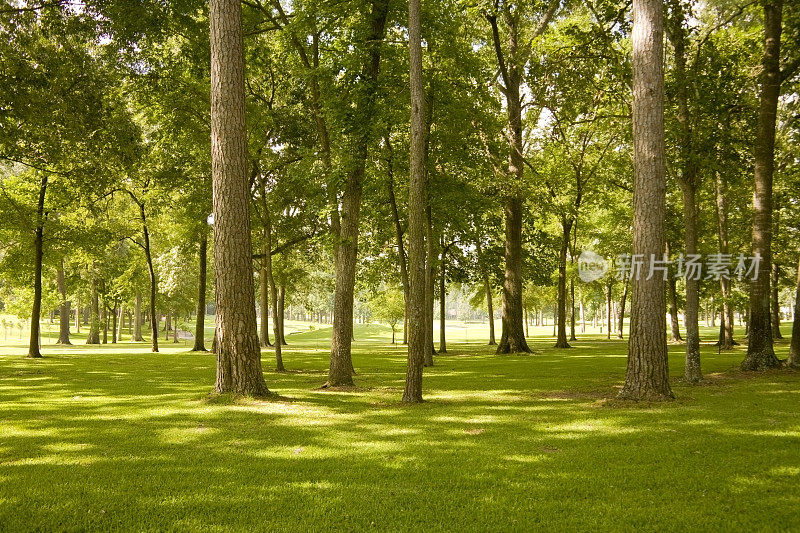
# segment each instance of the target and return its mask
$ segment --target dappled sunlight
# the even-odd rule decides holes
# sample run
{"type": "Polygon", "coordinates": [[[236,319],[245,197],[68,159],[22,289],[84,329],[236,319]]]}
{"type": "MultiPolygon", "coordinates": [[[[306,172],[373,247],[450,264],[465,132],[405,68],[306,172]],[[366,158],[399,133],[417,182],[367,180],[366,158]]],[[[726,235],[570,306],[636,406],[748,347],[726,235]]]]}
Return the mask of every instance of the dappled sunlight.
{"type": "MultiPolygon", "coordinates": [[[[404,524],[403,508],[412,508],[420,498],[437,504],[427,513],[442,512],[453,504],[440,498],[455,486],[479,506],[483,516],[502,516],[510,510],[535,522],[536,509],[522,504],[532,498],[558,513],[577,512],[583,499],[606,502],[598,513],[626,513],[624,485],[632,479],[659,478],[649,488],[699,499],[720,490],[702,473],[712,468],[731,502],[750,499],[768,483],[783,487],[767,500],[773,509],[784,509],[800,473],[800,461],[793,451],[800,443],[797,411],[788,408],[788,399],[800,392],[796,379],[788,374],[744,378],[728,373],[729,357],[707,357],[708,372],[726,377],[695,388],[676,383],[677,402],[663,406],[602,405],[613,397],[624,371],[623,344],[615,343],[606,351],[601,341],[564,352],[538,345],[534,356],[494,356],[490,346],[453,343],[453,355],[437,356],[435,366],[424,370],[425,403],[415,406],[400,405],[406,350],[385,345],[385,338],[369,341],[370,330],[358,335],[354,353],[356,390],[316,390],[324,380],[328,351],[317,347],[322,331],[297,333],[285,355],[289,373],[264,372],[275,398],[208,401],[214,377],[214,357],[177,351],[153,355],[145,347],[104,349],[77,346],[37,362],[3,354],[0,362],[0,518],[22,503],[36,516],[38,508],[82,513],[111,528],[113,518],[149,514],[157,524],[173,516],[181,528],[213,529],[232,513],[257,530],[265,525],[263,513],[250,508],[247,494],[256,495],[271,507],[283,509],[282,520],[323,520],[330,512],[339,515],[356,502],[375,502],[368,524],[404,524]],[[755,403],[769,416],[753,417],[746,407],[755,403]],[[121,502],[122,494],[137,493],[136,501],[121,502]],[[53,494],[34,488],[53,483],[53,494]],[[715,442],[718,455],[709,452],[708,442],[715,442]]],[[[667,497],[650,503],[655,512],[667,512],[673,504],[667,497]]],[[[263,351],[265,369],[272,363],[270,350],[263,351]]],[[[681,357],[674,357],[675,373],[680,372],[681,357]]]]}

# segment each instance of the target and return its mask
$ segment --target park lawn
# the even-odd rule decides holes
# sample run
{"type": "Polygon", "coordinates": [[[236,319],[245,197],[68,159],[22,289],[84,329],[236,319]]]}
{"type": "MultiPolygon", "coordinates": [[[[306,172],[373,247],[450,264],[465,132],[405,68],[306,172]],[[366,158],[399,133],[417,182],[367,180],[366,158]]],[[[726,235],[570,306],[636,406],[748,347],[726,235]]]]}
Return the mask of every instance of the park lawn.
{"type": "MultiPolygon", "coordinates": [[[[354,348],[357,390],[319,391],[326,376],[328,328],[290,334],[284,357],[289,373],[275,374],[271,351],[262,353],[267,384],[280,396],[270,401],[208,397],[214,380],[215,357],[163,342],[164,353],[150,354],[146,344],[44,346],[45,360],[25,360],[23,343],[0,347],[0,530],[258,530],[281,531],[347,530],[640,530],[798,530],[800,524],[800,373],[788,371],[743,375],[736,370],[743,350],[720,354],[711,346],[702,347],[706,382],[696,387],[679,383],[683,367],[682,346],[671,346],[670,361],[675,403],[633,406],[612,400],[624,376],[626,344],[596,335],[582,339],[570,350],[554,350],[550,336],[532,337],[533,356],[496,356],[483,343],[453,344],[424,375],[426,403],[414,406],[401,405],[406,351],[389,344],[390,329],[376,325],[357,326],[354,348]]],[[[781,357],[786,357],[787,341],[777,346],[781,357]]]]}

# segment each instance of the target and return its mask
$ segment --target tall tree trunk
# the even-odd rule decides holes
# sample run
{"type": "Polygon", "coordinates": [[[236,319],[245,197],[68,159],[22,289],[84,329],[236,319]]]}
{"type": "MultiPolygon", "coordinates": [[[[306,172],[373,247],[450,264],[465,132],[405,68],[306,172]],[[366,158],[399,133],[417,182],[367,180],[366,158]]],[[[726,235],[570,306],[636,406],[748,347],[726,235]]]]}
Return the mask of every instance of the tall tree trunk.
{"type": "Polygon", "coordinates": [[[45,172],[41,179],[38,197],[37,208],[37,215],[34,242],[34,296],[32,308],[29,349],[27,357],[32,358],[41,358],[40,347],[40,329],[42,294],[43,237],[44,233],[45,209],[45,201],[48,182],[48,176],[45,172]]]}
{"type": "MultiPolygon", "coordinates": [[[[633,108],[634,178],[633,254],[643,254],[642,257],[661,256],[664,251],[664,231],[666,187],[664,155],[663,86],[663,4],[661,0],[634,0],[632,41],[633,55],[633,108]]],[[[655,274],[649,280],[642,277],[633,280],[630,333],[626,377],[620,397],[633,400],[668,400],[674,397],[669,384],[665,320],[666,310],[664,280],[655,274]]]]}
{"type": "Polygon", "coordinates": [[[57,271],[57,286],[60,300],[59,317],[59,335],[58,344],[67,345],[71,345],[70,336],[70,302],[66,296],[66,291],[64,265],[63,258],[57,271]]]}
{"type": "MultiPolygon", "coordinates": [[[[672,0],[673,7],[669,35],[675,51],[675,66],[677,115],[680,126],[681,166],[678,176],[683,202],[684,228],[684,253],[688,259],[697,253],[698,243],[698,227],[697,184],[698,178],[696,158],[694,152],[694,136],[689,114],[689,81],[686,74],[686,40],[685,16],[682,0],[672,0]]],[[[699,343],[699,280],[688,274],[685,279],[686,291],[686,305],[684,315],[686,335],[685,380],[690,383],[696,383],[702,379],[699,343]]]]}
{"type": "Polygon", "coordinates": [[[409,328],[407,369],[404,392],[402,400],[407,403],[415,403],[423,401],[422,392],[422,377],[425,355],[428,348],[426,344],[426,260],[425,237],[427,190],[427,181],[425,169],[426,121],[424,89],[423,85],[420,0],[409,0],[409,41],[410,63],[411,118],[410,163],[410,175],[408,209],[409,269],[409,287],[408,324],[409,328]]]}
{"type": "Polygon", "coordinates": [[[794,306],[792,334],[791,340],[790,353],[787,363],[790,368],[800,369],[800,265],[799,263],[798,270],[796,294],[794,306]]]}
{"type": "Polygon", "coordinates": [[[137,291],[135,297],[134,324],[133,341],[139,342],[143,342],[142,329],[142,298],[141,293],[137,291]]]}
{"type": "Polygon", "coordinates": [[[496,345],[494,317],[494,312],[490,280],[488,275],[484,275],[484,280],[486,293],[487,305],[487,310],[489,321],[489,339],[488,346],[496,345]]]}
{"type": "Polygon", "coordinates": [[[507,15],[508,31],[507,54],[503,54],[496,16],[488,16],[488,20],[492,26],[493,42],[504,87],[503,92],[507,103],[509,155],[508,175],[510,191],[504,199],[505,247],[505,270],[503,286],[502,327],[501,340],[497,349],[498,354],[506,353],[531,352],[524,335],[522,305],[522,246],[523,200],[519,188],[523,180],[524,171],[521,92],[522,74],[519,63],[519,32],[517,17],[507,15]]]}
{"type": "Polygon", "coordinates": [[[341,214],[335,214],[336,222],[332,224],[335,242],[334,249],[335,288],[334,303],[334,322],[331,345],[331,357],[327,385],[332,386],[353,385],[353,367],[351,349],[353,334],[353,310],[355,275],[358,248],[359,220],[366,162],[371,134],[370,128],[377,92],[377,85],[381,54],[381,45],[384,38],[388,8],[388,0],[373,0],[369,16],[370,26],[366,41],[368,50],[362,68],[363,98],[356,101],[353,113],[364,120],[353,146],[351,166],[346,174],[341,204],[341,214]]]}
{"type": "Polygon", "coordinates": [[[567,255],[571,234],[572,220],[562,219],[562,240],[559,254],[558,273],[557,296],[558,313],[557,338],[554,348],[570,348],[566,334],[566,303],[567,297],[566,282],[567,255]]]}
{"type": "MultiPolygon", "coordinates": [[[[722,173],[716,171],[715,180],[715,194],[718,230],[718,241],[721,254],[729,254],[728,224],[728,210],[726,185],[722,173]]],[[[721,350],[730,350],[736,343],[733,337],[733,310],[730,300],[731,295],[729,278],[723,276],[719,278],[722,297],[722,315],[720,334],[718,344],[721,350]]]]}
{"type": "MultiPolygon", "coordinates": [[[[780,94],[781,74],[779,64],[783,0],[764,0],[764,53],[762,59],[761,88],[755,161],[753,205],[752,253],[760,255],[762,270],[769,268],[772,263],[771,247],[772,241],[772,196],[774,165],[774,149],[778,99],[780,94]]],[[[780,362],[774,353],[772,331],[770,321],[770,275],[763,273],[750,282],[750,308],[748,353],[741,365],[743,370],[762,370],[780,366],[780,362]]]]}
{"type": "Polygon", "coordinates": [[[204,226],[200,240],[198,261],[199,265],[198,288],[197,313],[195,327],[194,343],[192,351],[201,352],[207,351],[204,344],[205,330],[206,298],[207,280],[207,247],[208,239],[207,230],[204,226]]]}
{"type": "Polygon", "coordinates": [[[245,122],[244,63],[241,3],[237,0],[210,0],[211,86],[212,178],[213,185],[214,253],[216,300],[217,371],[215,387],[216,392],[262,396],[269,393],[261,368],[261,356],[257,333],[252,266],[252,252],[250,218],[250,188],[247,167],[247,138],[245,122]]]}
{"type": "Polygon", "coordinates": [[[99,296],[96,276],[92,273],[91,288],[91,305],[90,309],[89,334],[88,333],[86,344],[100,344],[100,325],[99,296]]]}
{"type": "Polygon", "coordinates": [[[777,262],[773,262],[771,269],[771,290],[770,309],[771,314],[770,321],[772,329],[772,334],[774,339],[782,339],[783,337],[780,331],[780,324],[781,320],[780,315],[779,289],[780,271],[780,267],[777,262]]]}
{"type": "Polygon", "coordinates": [[[165,336],[165,341],[169,339],[169,335],[172,328],[172,314],[170,310],[167,310],[166,314],[165,315],[165,324],[164,328],[165,336]]]}

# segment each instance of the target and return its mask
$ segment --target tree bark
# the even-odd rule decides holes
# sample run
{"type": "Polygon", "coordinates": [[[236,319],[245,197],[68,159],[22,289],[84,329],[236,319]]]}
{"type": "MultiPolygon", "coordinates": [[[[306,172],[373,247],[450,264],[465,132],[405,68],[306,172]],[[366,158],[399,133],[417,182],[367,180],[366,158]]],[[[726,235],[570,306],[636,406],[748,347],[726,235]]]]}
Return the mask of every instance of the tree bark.
{"type": "MultiPolygon", "coordinates": [[[[664,231],[666,187],[664,159],[663,84],[663,3],[659,0],[634,0],[632,41],[633,57],[634,214],[633,219],[633,254],[643,254],[643,257],[660,256],[664,253],[664,231]]],[[[626,376],[620,397],[624,399],[657,401],[674,399],[669,383],[665,319],[666,309],[664,280],[656,274],[648,280],[645,275],[632,281],[631,325],[626,376]]]]}
{"type": "Polygon", "coordinates": [[[111,336],[111,340],[112,344],[117,344],[117,317],[118,307],[115,305],[112,311],[112,319],[111,336]]]}
{"type": "Polygon", "coordinates": [[[198,288],[197,313],[195,327],[194,343],[192,351],[201,352],[207,352],[204,342],[205,330],[206,298],[207,282],[207,247],[208,239],[207,230],[204,226],[200,240],[198,261],[199,265],[198,288]]]}
{"type": "MultiPolygon", "coordinates": [[[[781,74],[779,66],[783,0],[764,0],[764,53],[762,59],[761,88],[755,156],[753,207],[752,252],[761,257],[761,266],[769,268],[772,263],[771,247],[772,243],[772,196],[774,165],[774,149],[778,99],[780,94],[781,74]]],[[[781,364],[774,352],[772,332],[770,321],[770,277],[768,273],[762,273],[750,283],[750,312],[748,332],[748,352],[741,366],[742,370],[761,370],[777,367],[781,364]]]]}
{"type": "Polygon", "coordinates": [[[240,0],[210,0],[211,87],[212,172],[214,228],[214,254],[216,298],[217,373],[215,387],[216,392],[262,396],[269,393],[261,368],[261,358],[256,325],[249,201],[250,187],[247,169],[247,138],[245,121],[244,56],[243,50],[242,11],[240,0]]]}
{"type": "Polygon", "coordinates": [[[123,330],[125,322],[125,316],[126,310],[124,302],[120,303],[118,315],[119,318],[117,327],[116,338],[117,342],[122,342],[123,330]]]}
{"type": "Polygon", "coordinates": [[[32,358],[41,358],[40,347],[40,329],[42,294],[42,276],[44,223],[46,215],[45,210],[45,201],[48,184],[48,176],[45,172],[41,179],[38,197],[36,226],[34,240],[34,296],[32,308],[29,349],[27,357],[32,358]]]}
{"type": "Polygon", "coordinates": [[[64,265],[63,258],[57,271],[57,286],[60,298],[59,319],[59,338],[57,343],[63,345],[71,345],[70,336],[70,302],[66,296],[66,291],[64,265]]]}
{"type": "Polygon", "coordinates": [[[149,276],[150,284],[150,292],[149,309],[152,347],[152,352],[159,352],[158,341],[158,319],[156,315],[157,282],[151,252],[149,232],[144,202],[140,202],[139,205],[141,222],[144,241],[144,249],[149,276]]]}
{"type": "Polygon", "coordinates": [[[427,132],[423,81],[421,35],[421,12],[420,0],[409,0],[409,35],[411,114],[410,175],[408,209],[409,269],[409,285],[408,324],[409,328],[407,368],[403,402],[410,403],[422,402],[422,379],[424,360],[428,347],[426,343],[426,257],[425,240],[427,185],[427,179],[425,169],[425,149],[427,132]]]}

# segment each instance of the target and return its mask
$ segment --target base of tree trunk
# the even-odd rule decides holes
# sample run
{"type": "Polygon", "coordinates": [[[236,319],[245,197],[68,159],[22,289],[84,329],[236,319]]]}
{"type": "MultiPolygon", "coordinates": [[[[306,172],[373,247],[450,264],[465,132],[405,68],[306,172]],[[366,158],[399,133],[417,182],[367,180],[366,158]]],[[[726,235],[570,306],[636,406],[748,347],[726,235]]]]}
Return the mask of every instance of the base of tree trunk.
{"type": "Polygon", "coordinates": [[[660,391],[648,389],[638,390],[627,390],[623,389],[618,395],[618,399],[623,400],[634,401],[657,402],[674,401],[675,397],[671,392],[667,393],[660,391]]]}
{"type": "Polygon", "coordinates": [[[508,341],[501,341],[495,353],[498,354],[531,353],[532,352],[527,343],[523,338],[514,342],[508,341]]]}
{"type": "Polygon", "coordinates": [[[56,344],[61,345],[72,345],[71,341],[69,340],[61,341],[63,340],[59,339],[56,344]]]}
{"type": "Polygon", "coordinates": [[[565,349],[572,348],[568,341],[558,341],[554,346],[554,348],[561,349],[565,349]]]}
{"type": "Polygon", "coordinates": [[[28,353],[26,356],[26,358],[35,359],[42,358],[44,357],[40,354],[42,353],[28,353]]]}
{"type": "Polygon", "coordinates": [[[497,344],[497,342],[495,341],[491,341],[486,344],[489,346],[496,346],[497,344]]]}
{"type": "Polygon", "coordinates": [[[741,371],[762,371],[782,367],[782,362],[770,351],[766,351],[764,352],[749,354],[741,364],[741,371]]]}

